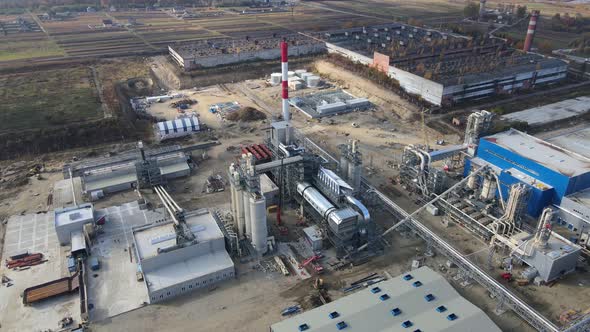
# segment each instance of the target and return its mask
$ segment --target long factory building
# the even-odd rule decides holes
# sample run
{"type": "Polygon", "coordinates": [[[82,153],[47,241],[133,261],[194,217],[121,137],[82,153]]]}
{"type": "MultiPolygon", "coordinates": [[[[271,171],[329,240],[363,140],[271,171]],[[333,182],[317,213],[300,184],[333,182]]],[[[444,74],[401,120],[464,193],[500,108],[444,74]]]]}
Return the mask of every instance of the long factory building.
{"type": "Polygon", "coordinates": [[[235,277],[234,264],[225,247],[225,238],[218,224],[210,211],[203,209],[186,215],[186,223],[196,238],[195,243],[182,246],[176,245],[176,233],[172,222],[150,224],[133,230],[133,238],[138,259],[138,270],[142,272],[149,297],[150,303],[162,302],[171,298],[200,289],[211,287],[215,284],[235,277]]]}
{"type": "Polygon", "coordinates": [[[483,311],[462,297],[443,277],[427,267],[422,267],[389,280],[378,283],[365,289],[314,309],[284,320],[271,326],[270,332],[308,331],[312,332],[337,331],[357,331],[361,332],[372,331],[392,332],[421,331],[439,332],[464,331],[483,331],[490,332],[501,331],[483,311]]]}
{"type": "Polygon", "coordinates": [[[567,64],[560,60],[509,49],[504,42],[494,39],[475,41],[467,37],[401,24],[392,24],[328,31],[316,35],[325,41],[328,52],[341,55],[351,60],[379,69],[398,82],[405,91],[437,106],[453,104],[464,100],[481,98],[497,94],[510,94],[522,89],[530,89],[540,85],[551,84],[561,81],[566,78],[567,64]]]}

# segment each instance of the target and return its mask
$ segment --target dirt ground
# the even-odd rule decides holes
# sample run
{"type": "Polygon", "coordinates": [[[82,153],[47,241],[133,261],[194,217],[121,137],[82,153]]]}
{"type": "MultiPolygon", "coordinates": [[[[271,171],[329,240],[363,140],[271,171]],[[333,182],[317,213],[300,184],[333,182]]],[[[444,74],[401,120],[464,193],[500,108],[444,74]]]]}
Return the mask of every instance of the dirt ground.
{"type": "MultiPolygon", "coordinates": [[[[292,303],[304,301],[311,288],[309,281],[299,281],[295,278],[286,278],[276,273],[266,273],[254,268],[253,262],[237,262],[238,279],[220,285],[214,290],[191,294],[160,305],[151,305],[92,324],[93,331],[121,331],[125,330],[166,331],[256,331],[267,330],[269,325],[282,319],[279,311],[292,303]]],[[[337,146],[352,138],[360,140],[367,176],[378,188],[385,188],[394,200],[409,211],[416,208],[401,188],[387,187],[388,179],[398,174],[392,166],[399,162],[404,144],[424,144],[424,130],[428,144],[435,146],[434,140],[443,139],[451,144],[459,141],[459,135],[445,135],[422,125],[420,118],[415,116],[416,109],[395,95],[365,80],[354,77],[348,72],[320,61],[314,67],[321,73],[329,73],[330,81],[359,97],[368,97],[376,106],[375,110],[333,116],[318,122],[292,109],[294,126],[332,152],[337,152],[337,146]]],[[[170,193],[184,209],[210,208],[229,209],[229,191],[211,194],[202,193],[208,175],[221,174],[225,179],[227,166],[236,158],[238,145],[262,142],[269,120],[247,123],[224,122],[208,111],[210,104],[228,101],[238,101],[242,105],[255,107],[267,113],[269,117],[280,114],[279,87],[265,87],[262,80],[247,81],[186,91],[189,97],[199,102],[192,109],[211,130],[174,143],[189,144],[217,138],[222,143],[208,150],[206,157],[193,155],[199,166],[190,178],[173,181],[170,185],[170,193]]],[[[28,212],[47,211],[50,207],[47,199],[54,181],[62,178],[61,167],[73,157],[84,158],[103,154],[108,151],[119,151],[131,148],[132,143],[73,150],[29,161],[19,167],[19,172],[25,174],[35,162],[45,164],[40,180],[33,176],[18,187],[10,186],[0,193],[0,217],[28,212]]],[[[331,285],[330,294],[334,300],[344,295],[339,289],[348,282],[372,272],[387,272],[394,276],[409,270],[412,259],[424,253],[425,247],[423,241],[404,233],[396,233],[386,240],[390,245],[382,255],[365,264],[342,271],[328,272],[324,278],[331,285]]],[[[425,260],[425,264],[444,274],[463,296],[481,308],[505,331],[530,331],[529,327],[511,311],[497,317],[493,312],[496,303],[483,288],[475,284],[462,288],[454,277],[458,271],[442,268],[446,259],[436,256],[425,260]]],[[[534,304],[556,313],[564,310],[560,305],[544,307],[562,289],[577,299],[581,293],[574,283],[550,290],[529,287],[520,294],[530,297],[541,296],[534,304]]],[[[448,231],[449,241],[459,244],[480,263],[485,245],[456,226],[448,231]]],[[[123,192],[96,203],[97,209],[138,199],[137,192],[123,192]]],[[[153,105],[149,112],[158,117],[173,119],[178,113],[166,103],[153,105]]],[[[382,215],[374,219],[383,228],[392,225],[392,217],[382,215]]],[[[0,163],[0,170],[10,169],[15,161],[0,163]]],[[[153,194],[145,190],[141,192],[151,201],[157,201],[153,194]]],[[[300,91],[294,94],[305,93],[310,91],[300,91]]],[[[437,229],[440,234],[446,231],[437,229]]]]}

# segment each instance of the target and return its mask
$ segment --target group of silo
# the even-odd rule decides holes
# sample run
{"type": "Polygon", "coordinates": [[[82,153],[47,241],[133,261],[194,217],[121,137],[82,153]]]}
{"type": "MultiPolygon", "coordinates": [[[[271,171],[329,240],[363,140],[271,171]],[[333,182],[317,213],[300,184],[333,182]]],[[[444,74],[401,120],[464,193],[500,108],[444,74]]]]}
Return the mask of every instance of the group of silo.
{"type": "MultiPolygon", "coordinates": [[[[297,90],[303,88],[304,86],[311,87],[318,87],[320,84],[320,77],[308,72],[304,69],[299,69],[301,70],[288,71],[288,80],[289,88],[293,90],[297,90]]],[[[272,73],[270,77],[270,84],[275,86],[281,84],[281,73],[272,73]]]]}
{"type": "Polygon", "coordinates": [[[231,194],[231,207],[239,237],[248,239],[259,255],[263,255],[267,250],[267,235],[266,202],[265,197],[258,192],[251,192],[242,185],[242,176],[238,170],[236,165],[232,164],[229,169],[231,194]]]}

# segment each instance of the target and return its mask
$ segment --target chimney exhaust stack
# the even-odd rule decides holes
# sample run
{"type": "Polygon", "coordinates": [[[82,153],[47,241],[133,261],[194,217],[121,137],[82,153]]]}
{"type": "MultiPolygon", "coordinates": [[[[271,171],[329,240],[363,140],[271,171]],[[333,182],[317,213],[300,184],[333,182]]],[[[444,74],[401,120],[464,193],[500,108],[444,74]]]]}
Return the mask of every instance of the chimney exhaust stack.
{"type": "Polygon", "coordinates": [[[532,46],[533,40],[537,26],[538,16],[539,18],[540,12],[541,11],[535,10],[531,11],[531,16],[527,32],[526,38],[524,44],[523,49],[525,52],[529,52],[532,46]]]}
{"type": "Polygon", "coordinates": [[[290,120],[290,115],[288,99],[289,99],[288,94],[288,44],[286,40],[281,41],[281,52],[282,86],[282,110],[283,120],[289,122],[290,120]]]}

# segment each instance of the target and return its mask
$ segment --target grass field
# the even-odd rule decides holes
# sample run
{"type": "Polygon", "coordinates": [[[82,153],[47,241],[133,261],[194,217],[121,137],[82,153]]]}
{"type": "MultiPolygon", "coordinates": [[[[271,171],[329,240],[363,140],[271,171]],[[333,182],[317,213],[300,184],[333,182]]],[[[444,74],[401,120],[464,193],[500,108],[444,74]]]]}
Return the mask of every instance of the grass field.
{"type": "Polygon", "coordinates": [[[6,41],[0,42],[0,61],[6,61],[23,59],[47,57],[57,57],[64,56],[65,52],[54,42],[46,39],[42,39],[33,42],[31,41],[6,41]]]}
{"type": "Polygon", "coordinates": [[[92,73],[88,67],[74,67],[74,68],[50,70],[31,73],[0,75],[0,132],[50,127],[86,121],[103,117],[101,106],[92,77],[92,73]]]}

